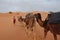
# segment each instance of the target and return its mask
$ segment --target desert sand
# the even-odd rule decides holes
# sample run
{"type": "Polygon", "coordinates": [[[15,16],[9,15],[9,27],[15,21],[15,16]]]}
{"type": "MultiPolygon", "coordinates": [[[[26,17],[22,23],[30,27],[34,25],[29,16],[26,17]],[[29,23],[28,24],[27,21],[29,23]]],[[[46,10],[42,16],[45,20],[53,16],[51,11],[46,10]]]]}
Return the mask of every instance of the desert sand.
{"type": "MultiPolygon", "coordinates": [[[[9,14],[9,13],[0,13],[0,40],[43,40],[43,37],[44,37],[44,29],[42,27],[39,26],[39,24],[36,22],[36,26],[35,26],[36,28],[34,30],[35,32],[31,32],[28,37],[26,32],[25,23],[24,22],[18,22],[18,20],[17,20],[19,16],[22,16],[25,17],[26,14],[28,14],[23,12],[12,12],[12,14],[9,14]],[[16,17],[16,24],[13,24],[13,16],[15,16],[16,17]],[[34,36],[34,33],[35,33],[35,36],[34,36]],[[35,38],[34,38],[35,37],[35,38]]],[[[45,40],[54,40],[52,33],[49,31],[46,37],[45,40]]],[[[42,16],[42,20],[44,20],[46,17],[48,13],[47,12],[39,12],[39,13],[41,13],[42,16]]],[[[60,40],[60,36],[58,35],[58,40],[60,40]]],[[[33,14],[38,13],[38,12],[32,12],[33,14]]]]}

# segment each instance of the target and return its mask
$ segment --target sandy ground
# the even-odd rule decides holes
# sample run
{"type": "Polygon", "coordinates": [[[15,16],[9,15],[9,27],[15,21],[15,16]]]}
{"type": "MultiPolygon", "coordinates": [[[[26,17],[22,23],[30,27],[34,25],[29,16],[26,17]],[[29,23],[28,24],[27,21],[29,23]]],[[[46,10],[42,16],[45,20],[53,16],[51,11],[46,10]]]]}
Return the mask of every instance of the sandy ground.
{"type": "MultiPolygon", "coordinates": [[[[8,13],[4,14],[0,14],[0,40],[44,40],[43,39],[44,36],[44,29],[42,27],[41,28],[37,22],[35,26],[34,32],[30,32],[29,30],[29,35],[27,35],[25,24],[24,22],[18,22],[17,18],[19,17],[17,16],[21,16],[20,15],[24,17],[26,14],[22,13],[18,14],[17,13],[13,13],[11,14],[8,13]],[[13,16],[17,17],[16,18],[16,24],[13,24],[13,16]]],[[[53,36],[51,32],[48,32],[47,37],[46,35],[46,39],[44,39],[45,40],[54,40],[53,36]]],[[[42,13],[42,19],[43,17],[42,21],[43,20],[46,18],[47,14],[47,13],[42,12],[41,15],[42,13]]],[[[58,34],[58,40],[60,40],[60,36],[58,34]]],[[[37,12],[32,12],[35,13],[37,12]]]]}

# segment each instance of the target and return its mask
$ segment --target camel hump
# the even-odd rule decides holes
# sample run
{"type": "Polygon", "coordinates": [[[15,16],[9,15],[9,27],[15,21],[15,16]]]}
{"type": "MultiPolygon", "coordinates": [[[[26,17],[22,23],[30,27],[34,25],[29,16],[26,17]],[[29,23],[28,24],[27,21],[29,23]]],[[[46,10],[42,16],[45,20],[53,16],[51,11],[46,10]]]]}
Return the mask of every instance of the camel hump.
{"type": "Polygon", "coordinates": [[[54,12],[56,13],[52,13],[48,15],[48,17],[49,23],[60,23],[60,12],[54,12]]]}
{"type": "Polygon", "coordinates": [[[26,18],[29,18],[33,17],[33,13],[28,13],[26,16],[26,18]]]}

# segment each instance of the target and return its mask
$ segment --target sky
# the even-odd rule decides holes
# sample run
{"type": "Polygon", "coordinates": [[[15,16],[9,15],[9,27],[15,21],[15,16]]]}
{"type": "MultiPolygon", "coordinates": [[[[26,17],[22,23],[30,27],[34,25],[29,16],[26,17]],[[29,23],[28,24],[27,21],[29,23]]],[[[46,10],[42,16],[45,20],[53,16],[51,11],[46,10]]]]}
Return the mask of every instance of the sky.
{"type": "Polygon", "coordinates": [[[20,11],[24,12],[35,11],[52,11],[57,12],[55,11],[60,11],[60,0],[0,0],[0,12],[4,12],[15,11],[20,12],[20,11]]]}

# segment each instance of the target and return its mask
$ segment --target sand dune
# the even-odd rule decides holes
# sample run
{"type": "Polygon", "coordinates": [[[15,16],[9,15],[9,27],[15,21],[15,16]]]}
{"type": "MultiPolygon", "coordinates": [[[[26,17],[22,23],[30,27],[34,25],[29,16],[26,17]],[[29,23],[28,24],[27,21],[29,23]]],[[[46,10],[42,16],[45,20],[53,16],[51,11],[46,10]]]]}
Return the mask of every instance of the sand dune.
{"type": "MultiPolygon", "coordinates": [[[[35,33],[35,40],[43,40],[44,35],[44,31],[42,30],[45,30],[41,27],[40,27],[38,23],[36,23],[36,29],[34,29],[35,32],[31,32],[31,34],[29,34],[29,37],[27,36],[25,27],[25,23],[23,22],[18,22],[17,18],[20,16],[26,17],[24,16],[28,13],[20,12],[12,12],[12,14],[7,13],[1,14],[0,15],[0,40],[29,40],[27,39],[32,40],[34,40],[34,35],[33,34],[35,33]],[[13,16],[15,16],[17,21],[16,22],[15,26],[12,21],[13,21],[13,16]]],[[[51,32],[48,32],[47,36],[45,40],[54,40],[53,36],[51,32]]],[[[42,17],[42,21],[43,20],[46,18],[47,14],[47,12],[38,12],[40,13],[41,13],[42,17]]],[[[58,40],[60,40],[60,36],[58,34],[58,40]]],[[[33,14],[37,13],[37,12],[33,12],[33,14]]]]}

